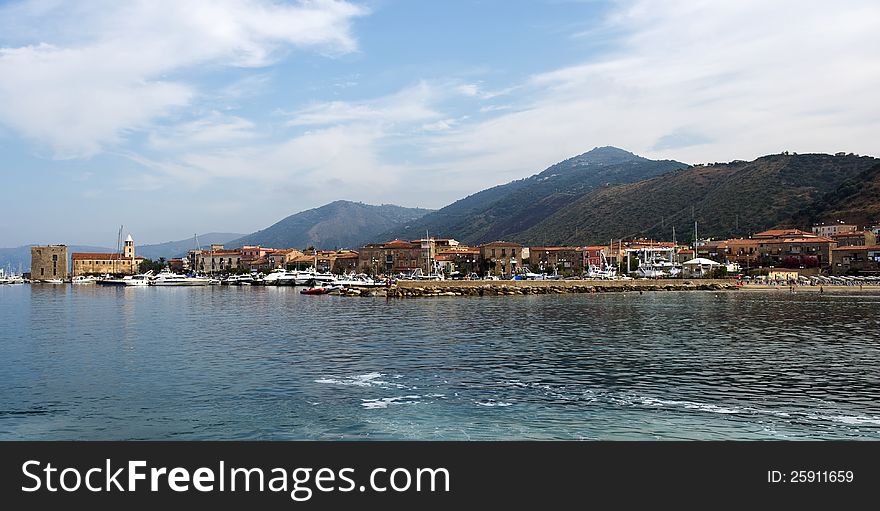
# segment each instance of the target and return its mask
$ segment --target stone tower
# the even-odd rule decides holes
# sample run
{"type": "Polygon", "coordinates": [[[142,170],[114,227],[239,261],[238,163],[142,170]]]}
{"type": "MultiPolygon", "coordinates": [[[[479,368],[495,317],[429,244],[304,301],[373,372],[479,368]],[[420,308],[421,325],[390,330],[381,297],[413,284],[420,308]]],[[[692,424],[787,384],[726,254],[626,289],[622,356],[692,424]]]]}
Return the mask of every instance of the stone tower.
{"type": "Polygon", "coordinates": [[[127,260],[131,260],[135,255],[134,242],[130,233],[127,237],[124,243],[123,258],[127,260]]]}
{"type": "Polygon", "coordinates": [[[32,260],[31,265],[31,279],[35,281],[54,279],[66,279],[68,275],[68,247],[65,245],[50,245],[46,246],[32,246],[31,249],[32,260]]]}

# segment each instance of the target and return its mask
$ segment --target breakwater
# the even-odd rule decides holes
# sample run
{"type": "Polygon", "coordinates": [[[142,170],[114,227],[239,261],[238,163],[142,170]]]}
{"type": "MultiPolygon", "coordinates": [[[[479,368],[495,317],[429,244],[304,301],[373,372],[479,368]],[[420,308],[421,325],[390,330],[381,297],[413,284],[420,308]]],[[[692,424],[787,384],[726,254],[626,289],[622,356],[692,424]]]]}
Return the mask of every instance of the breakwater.
{"type": "Polygon", "coordinates": [[[401,298],[443,296],[474,296],[525,295],[579,293],[667,291],[735,290],[737,286],[728,279],[688,279],[686,280],[635,280],[625,281],[591,280],[493,281],[400,281],[389,288],[369,289],[346,288],[339,293],[345,296],[385,296],[391,298],[401,298]]]}

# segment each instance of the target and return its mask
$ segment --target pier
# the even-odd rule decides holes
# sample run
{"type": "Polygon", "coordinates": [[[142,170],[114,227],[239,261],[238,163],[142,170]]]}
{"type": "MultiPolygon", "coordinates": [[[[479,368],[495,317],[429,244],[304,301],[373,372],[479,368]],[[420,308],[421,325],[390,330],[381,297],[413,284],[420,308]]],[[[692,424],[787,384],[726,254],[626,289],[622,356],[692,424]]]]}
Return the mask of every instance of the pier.
{"type": "Polygon", "coordinates": [[[739,287],[728,279],[689,279],[685,280],[537,280],[533,281],[519,280],[491,281],[480,280],[418,281],[399,281],[389,288],[375,290],[345,289],[339,292],[345,296],[384,296],[396,298],[428,297],[435,296],[475,296],[524,295],[615,292],[734,290],[739,287]]]}

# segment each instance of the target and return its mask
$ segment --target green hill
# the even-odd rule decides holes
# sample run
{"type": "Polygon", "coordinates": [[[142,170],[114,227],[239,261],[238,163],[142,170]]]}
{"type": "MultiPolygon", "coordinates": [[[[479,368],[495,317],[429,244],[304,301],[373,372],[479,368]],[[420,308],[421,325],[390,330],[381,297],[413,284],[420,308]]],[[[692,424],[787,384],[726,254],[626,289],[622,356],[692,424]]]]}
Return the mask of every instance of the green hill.
{"type": "Polygon", "coordinates": [[[640,236],[671,239],[673,226],[679,240],[689,240],[693,237],[694,221],[698,222],[700,236],[726,237],[743,236],[773,227],[790,227],[807,228],[813,220],[835,215],[850,218],[856,211],[866,223],[868,215],[861,214],[878,207],[876,173],[869,172],[879,161],[873,157],[835,156],[821,154],[779,154],[762,157],[752,161],[689,167],[635,183],[603,188],[585,195],[535,225],[512,236],[513,240],[530,244],[565,244],[604,243],[613,238],[640,236]],[[872,175],[874,188],[865,190],[863,183],[872,175]],[[833,196],[827,194],[845,184],[850,187],[833,196]],[[847,191],[865,191],[856,201],[847,191]]]}
{"type": "Polygon", "coordinates": [[[657,161],[647,159],[615,147],[601,147],[558,163],[533,176],[490,188],[474,194],[399,228],[380,234],[378,241],[396,238],[411,239],[423,236],[426,231],[432,236],[455,238],[465,243],[474,244],[500,239],[512,238],[536,225],[586,195],[598,189],[618,184],[635,182],[686,167],[684,163],[668,160],[657,161]]]}
{"type": "Polygon", "coordinates": [[[267,228],[226,243],[226,247],[239,247],[243,245],[259,245],[278,248],[304,248],[311,246],[323,249],[357,248],[365,243],[371,242],[378,238],[378,234],[419,218],[432,210],[416,208],[407,208],[394,205],[369,205],[361,203],[340,200],[314,209],[303,211],[287,217],[267,228]]]}

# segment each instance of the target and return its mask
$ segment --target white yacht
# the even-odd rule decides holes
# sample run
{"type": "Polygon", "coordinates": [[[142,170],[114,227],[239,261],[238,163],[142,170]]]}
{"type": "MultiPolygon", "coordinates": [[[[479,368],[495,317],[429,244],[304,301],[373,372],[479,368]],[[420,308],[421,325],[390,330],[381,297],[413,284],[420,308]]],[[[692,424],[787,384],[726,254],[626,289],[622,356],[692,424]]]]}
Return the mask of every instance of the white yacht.
{"type": "Polygon", "coordinates": [[[98,284],[108,286],[145,286],[149,285],[153,272],[149,271],[144,274],[128,275],[121,278],[110,278],[100,279],[95,282],[98,284]]]}
{"type": "Polygon", "coordinates": [[[646,278],[655,278],[674,277],[679,275],[681,271],[681,268],[673,263],[662,257],[656,257],[648,260],[640,262],[638,269],[639,276],[646,278]]]}
{"type": "Polygon", "coordinates": [[[176,274],[169,272],[161,272],[155,277],[149,280],[149,285],[156,286],[201,286],[210,284],[210,279],[206,277],[192,277],[184,275],[176,274]]]}
{"type": "Polygon", "coordinates": [[[313,281],[319,284],[334,284],[337,280],[335,275],[328,273],[312,271],[302,271],[297,273],[295,280],[295,285],[301,286],[304,285],[310,285],[313,281]]]}
{"type": "Polygon", "coordinates": [[[150,276],[145,274],[138,274],[136,275],[126,276],[121,279],[123,281],[123,285],[128,286],[145,286],[149,285],[150,281],[150,276]]]}
{"type": "Polygon", "coordinates": [[[279,268],[273,270],[267,274],[263,278],[263,283],[266,285],[277,285],[279,280],[286,275],[287,271],[283,268],[279,268]]]}
{"type": "Polygon", "coordinates": [[[335,284],[346,287],[378,287],[386,285],[383,281],[377,281],[364,274],[352,274],[348,275],[343,275],[336,279],[335,284]]]}
{"type": "Polygon", "coordinates": [[[85,276],[87,275],[79,275],[72,278],[71,281],[72,284],[94,284],[98,280],[95,276],[91,275],[85,276]]]}

